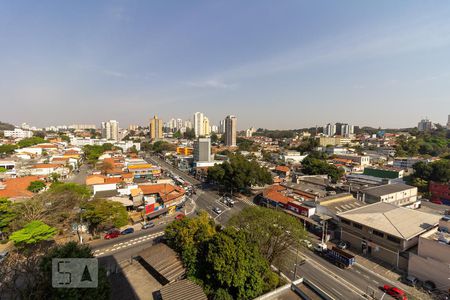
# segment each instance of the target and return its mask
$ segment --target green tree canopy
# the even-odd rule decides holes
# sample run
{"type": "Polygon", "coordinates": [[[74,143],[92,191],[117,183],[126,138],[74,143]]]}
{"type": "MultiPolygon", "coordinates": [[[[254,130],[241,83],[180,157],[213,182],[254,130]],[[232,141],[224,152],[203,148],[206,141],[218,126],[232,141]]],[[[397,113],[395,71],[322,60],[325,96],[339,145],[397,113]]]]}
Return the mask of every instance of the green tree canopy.
{"type": "Polygon", "coordinates": [[[33,136],[35,137],[25,138],[23,139],[18,142],[17,144],[19,148],[23,148],[32,146],[38,144],[48,142],[48,141],[41,137],[33,136]]]}
{"type": "Polygon", "coordinates": [[[183,135],[184,138],[186,139],[193,140],[195,137],[195,132],[194,128],[187,128],[183,135]]]}
{"type": "Polygon", "coordinates": [[[17,147],[16,145],[8,144],[3,144],[5,145],[0,145],[0,154],[10,154],[14,153],[14,150],[18,148],[17,147]]]}
{"type": "Polygon", "coordinates": [[[111,287],[104,268],[100,267],[98,271],[98,288],[52,288],[52,258],[92,258],[94,257],[89,246],[84,245],[80,245],[75,242],[70,242],[63,245],[58,245],[53,248],[43,257],[39,266],[40,274],[39,280],[36,286],[35,295],[35,299],[99,299],[110,299],[110,295],[111,287]]]}
{"type": "Polygon", "coordinates": [[[248,160],[243,156],[239,154],[230,154],[229,160],[220,165],[216,165],[208,169],[208,180],[219,184],[225,186],[228,190],[235,191],[247,190],[249,188],[254,185],[261,186],[272,183],[272,178],[270,173],[264,168],[259,165],[256,160],[248,160]]]}
{"type": "Polygon", "coordinates": [[[238,214],[232,217],[229,222],[229,225],[234,227],[246,234],[248,241],[255,243],[258,247],[261,253],[270,263],[282,259],[290,247],[298,247],[300,240],[307,238],[307,234],[302,225],[296,218],[281,211],[260,207],[247,207],[238,214]]]}
{"type": "Polygon", "coordinates": [[[48,225],[41,221],[33,221],[23,226],[25,227],[21,229],[12,233],[9,238],[12,241],[17,245],[34,244],[51,239],[56,234],[58,230],[56,228],[48,226],[48,225]]]}
{"type": "Polygon", "coordinates": [[[30,191],[34,193],[37,193],[46,187],[46,185],[43,181],[37,180],[38,181],[34,181],[30,182],[30,185],[26,188],[30,191]]]}
{"type": "Polygon", "coordinates": [[[337,182],[341,178],[344,173],[342,169],[335,166],[331,164],[329,164],[324,160],[311,157],[307,156],[302,162],[302,173],[310,175],[317,175],[326,174],[330,177],[333,182],[337,182]]]}
{"type": "Polygon", "coordinates": [[[418,162],[413,166],[414,172],[413,177],[419,179],[426,181],[433,181],[437,182],[446,183],[450,181],[450,160],[445,159],[441,159],[430,163],[427,163],[422,161],[418,162]]]}
{"type": "Polygon", "coordinates": [[[0,231],[4,232],[9,230],[7,230],[7,229],[11,222],[11,221],[15,219],[16,215],[13,209],[13,203],[7,199],[5,198],[0,198],[0,231]]]}
{"type": "Polygon", "coordinates": [[[67,194],[71,195],[80,199],[80,200],[89,198],[92,194],[91,190],[85,185],[75,184],[77,183],[71,183],[55,182],[50,186],[49,193],[50,193],[54,195],[58,195],[67,194]]]}
{"type": "Polygon", "coordinates": [[[5,167],[0,167],[0,173],[5,173],[7,170],[5,167]]]}
{"type": "Polygon", "coordinates": [[[128,222],[128,214],[124,206],[120,203],[113,201],[102,199],[94,199],[94,200],[83,203],[81,207],[84,210],[82,214],[83,218],[89,223],[91,231],[96,232],[100,228],[113,227],[120,227],[125,226],[128,222]]]}
{"type": "Polygon", "coordinates": [[[239,150],[242,151],[247,151],[251,152],[258,151],[260,147],[251,140],[239,137],[238,137],[236,142],[239,150]]]}
{"type": "Polygon", "coordinates": [[[156,152],[157,153],[161,153],[167,151],[175,151],[176,149],[176,145],[169,143],[165,141],[157,141],[152,144],[152,151],[156,152]]]}

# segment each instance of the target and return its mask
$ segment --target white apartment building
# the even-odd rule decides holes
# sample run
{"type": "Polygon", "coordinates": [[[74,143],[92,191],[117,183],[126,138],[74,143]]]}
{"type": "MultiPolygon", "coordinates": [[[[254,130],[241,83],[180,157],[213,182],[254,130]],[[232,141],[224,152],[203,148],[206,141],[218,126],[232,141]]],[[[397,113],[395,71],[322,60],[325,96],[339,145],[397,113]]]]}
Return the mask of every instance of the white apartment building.
{"type": "Polygon", "coordinates": [[[361,190],[358,195],[358,200],[362,201],[369,204],[373,203],[380,202],[390,203],[398,206],[402,206],[410,208],[418,208],[420,205],[420,201],[417,200],[417,187],[407,185],[398,183],[391,184],[387,184],[379,186],[371,187],[361,190]]]}
{"type": "Polygon", "coordinates": [[[102,137],[108,140],[113,140],[118,141],[119,139],[119,123],[115,120],[109,120],[109,121],[101,123],[102,133],[102,137]]]}
{"type": "Polygon", "coordinates": [[[418,131],[422,132],[425,131],[429,131],[435,128],[433,124],[430,120],[426,119],[422,119],[418,124],[418,131]]]}
{"type": "Polygon", "coordinates": [[[335,135],[336,133],[336,126],[337,125],[333,124],[328,123],[328,124],[324,126],[324,135],[327,136],[331,137],[335,135]]]}
{"type": "Polygon", "coordinates": [[[359,164],[362,166],[370,165],[370,158],[369,156],[365,156],[353,154],[337,154],[336,157],[341,159],[345,159],[352,160],[352,162],[359,164]]]}
{"type": "Polygon", "coordinates": [[[16,139],[20,139],[29,138],[33,136],[33,132],[28,130],[24,130],[19,128],[15,128],[14,130],[5,130],[4,132],[4,136],[6,137],[10,137],[16,139]]]}
{"type": "Polygon", "coordinates": [[[204,125],[204,114],[200,112],[196,112],[193,116],[194,128],[195,136],[198,137],[202,135],[203,135],[204,131],[203,127],[204,125]]]}

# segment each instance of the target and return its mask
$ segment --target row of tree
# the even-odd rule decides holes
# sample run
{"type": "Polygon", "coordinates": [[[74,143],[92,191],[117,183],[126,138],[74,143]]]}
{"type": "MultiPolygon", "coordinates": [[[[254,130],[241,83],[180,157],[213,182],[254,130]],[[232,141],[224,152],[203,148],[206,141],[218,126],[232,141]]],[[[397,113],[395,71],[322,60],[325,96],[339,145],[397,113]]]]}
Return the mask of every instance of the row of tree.
{"type": "Polygon", "coordinates": [[[298,247],[301,239],[305,238],[306,234],[301,224],[294,218],[278,211],[257,207],[245,209],[238,215],[230,220],[229,226],[224,229],[215,226],[214,221],[203,211],[195,218],[186,218],[174,222],[167,227],[165,232],[168,245],[180,254],[189,278],[202,285],[209,297],[213,299],[252,299],[276,287],[279,283],[279,277],[270,270],[270,263],[283,259],[290,247],[298,247]]]}

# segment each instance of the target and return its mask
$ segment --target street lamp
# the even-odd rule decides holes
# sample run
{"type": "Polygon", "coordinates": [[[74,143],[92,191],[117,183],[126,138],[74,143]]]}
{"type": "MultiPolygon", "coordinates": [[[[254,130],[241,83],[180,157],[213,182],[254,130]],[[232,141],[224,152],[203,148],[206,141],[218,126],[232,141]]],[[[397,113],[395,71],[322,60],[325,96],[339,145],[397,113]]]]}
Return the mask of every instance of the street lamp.
{"type": "Polygon", "coordinates": [[[80,244],[83,244],[83,241],[82,232],[80,232],[80,225],[82,228],[83,224],[82,226],[83,223],[82,214],[85,210],[86,209],[80,208],[79,211],[79,216],[80,222],[81,223],[77,224],[77,232],[79,239],[80,244]]]}

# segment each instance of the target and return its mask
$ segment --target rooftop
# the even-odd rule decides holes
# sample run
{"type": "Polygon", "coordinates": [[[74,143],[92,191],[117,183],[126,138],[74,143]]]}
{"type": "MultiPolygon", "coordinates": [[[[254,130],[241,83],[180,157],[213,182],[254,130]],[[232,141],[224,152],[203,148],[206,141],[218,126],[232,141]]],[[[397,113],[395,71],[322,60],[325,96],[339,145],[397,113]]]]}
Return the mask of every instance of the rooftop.
{"type": "Polygon", "coordinates": [[[393,204],[382,202],[378,202],[373,204],[368,205],[345,212],[338,214],[339,217],[355,222],[370,228],[374,228],[378,230],[399,238],[407,240],[425,232],[434,227],[439,223],[440,216],[406,208],[397,206],[393,204]]]}
{"type": "Polygon", "coordinates": [[[28,198],[33,196],[32,192],[27,190],[27,189],[31,182],[39,180],[39,177],[35,176],[26,176],[24,177],[14,178],[10,179],[6,179],[4,182],[0,182],[0,185],[4,185],[4,188],[0,188],[0,197],[13,198],[28,198]]]}
{"type": "Polygon", "coordinates": [[[370,187],[362,190],[362,192],[373,196],[382,196],[388,194],[399,192],[415,188],[415,187],[404,184],[398,183],[394,183],[396,184],[388,184],[374,187],[370,187]]]}
{"type": "Polygon", "coordinates": [[[354,198],[352,194],[348,193],[341,193],[343,194],[339,194],[326,197],[320,199],[319,204],[330,209],[336,213],[341,213],[361,207],[365,205],[365,203],[354,198]]]}
{"type": "Polygon", "coordinates": [[[139,187],[143,193],[144,195],[157,194],[158,194],[161,199],[165,202],[173,200],[184,195],[186,191],[182,188],[174,185],[168,184],[153,184],[151,185],[139,185],[139,187]]]}

